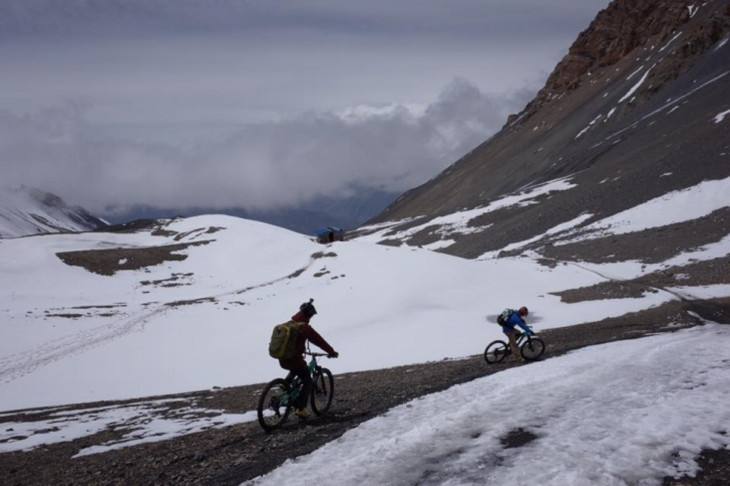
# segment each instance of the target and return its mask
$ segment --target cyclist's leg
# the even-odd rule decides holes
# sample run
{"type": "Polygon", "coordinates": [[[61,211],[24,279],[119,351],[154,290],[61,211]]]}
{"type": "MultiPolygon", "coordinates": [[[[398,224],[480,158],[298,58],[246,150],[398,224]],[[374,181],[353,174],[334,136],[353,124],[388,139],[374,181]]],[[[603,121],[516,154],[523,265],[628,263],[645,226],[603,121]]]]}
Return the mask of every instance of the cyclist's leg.
{"type": "Polygon", "coordinates": [[[516,361],[521,362],[523,361],[521,354],[516,342],[516,338],[517,334],[514,329],[510,331],[503,331],[507,336],[509,340],[509,345],[512,353],[516,361]]]}
{"type": "Polygon", "coordinates": [[[303,409],[307,407],[308,400],[313,384],[309,370],[306,365],[292,370],[290,372],[294,374],[302,381],[302,389],[294,405],[296,409],[303,409]]]}

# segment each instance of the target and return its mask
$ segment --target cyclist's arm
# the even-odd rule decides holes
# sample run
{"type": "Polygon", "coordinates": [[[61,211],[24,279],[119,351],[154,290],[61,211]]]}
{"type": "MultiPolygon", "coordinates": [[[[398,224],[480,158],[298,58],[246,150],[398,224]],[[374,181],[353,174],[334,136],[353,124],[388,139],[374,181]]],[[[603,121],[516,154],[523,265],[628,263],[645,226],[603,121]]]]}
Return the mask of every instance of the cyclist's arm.
{"type": "Polygon", "coordinates": [[[529,334],[533,333],[532,329],[528,326],[522,318],[515,312],[516,313],[513,313],[509,320],[510,323],[519,327],[525,332],[529,334]]]}
{"type": "Polygon", "coordinates": [[[533,334],[533,332],[531,328],[523,321],[521,321],[518,325],[522,330],[528,334],[533,334]]]}
{"type": "Polygon", "coordinates": [[[306,338],[311,342],[323,350],[330,355],[337,355],[336,351],[332,347],[312,326],[306,325],[307,326],[302,326],[301,331],[306,338]]]}

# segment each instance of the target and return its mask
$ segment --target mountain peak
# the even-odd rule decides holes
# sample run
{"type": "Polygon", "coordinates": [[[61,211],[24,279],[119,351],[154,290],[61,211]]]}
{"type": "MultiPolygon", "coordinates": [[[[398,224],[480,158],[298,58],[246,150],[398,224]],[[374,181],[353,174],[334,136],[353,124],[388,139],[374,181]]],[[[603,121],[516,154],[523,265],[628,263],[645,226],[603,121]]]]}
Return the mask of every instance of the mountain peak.
{"type": "Polygon", "coordinates": [[[104,221],[94,216],[82,207],[69,204],[57,195],[32,187],[22,185],[17,187],[0,187],[0,238],[12,238],[37,234],[64,232],[73,232],[93,230],[107,225],[104,221]]]}
{"type": "Polygon", "coordinates": [[[559,99],[587,82],[596,71],[604,70],[617,64],[639,47],[665,51],[664,62],[659,63],[647,85],[655,92],[685,71],[708,49],[719,41],[728,29],[729,6],[724,12],[711,6],[700,8],[691,0],[616,0],[598,14],[587,29],[580,33],[566,55],[557,65],[535,98],[520,115],[511,115],[507,125],[519,118],[522,123],[526,122],[534,113],[554,100],[559,99]],[[681,47],[668,49],[675,41],[681,47]],[[685,27],[689,27],[689,31],[683,32],[685,27]]]}
{"type": "MultiPolygon", "coordinates": [[[[578,37],[565,58],[557,66],[538,95],[499,132],[426,183],[408,191],[360,230],[370,234],[387,223],[390,230],[381,241],[391,245],[430,245],[445,253],[474,259],[510,246],[548,255],[562,235],[582,231],[596,223],[672,195],[702,191],[705,182],[729,183],[730,166],[727,162],[730,123],[730,41],[730,9],[725,1],[710,1],[699,5],[680,0],[614,0],[578,37]],[[443,222],[451,215],[462,215],[458,231],[443,222]],[[509,204],[531,194],[538,196],[528,202],[509,204]],[[545,187],[557,187],[561,190],[541,191],[545,187]]],[[[711,235],[730,231],[722,212],[711,217],[709,213],[727,206],[727,195],[712,191],[713,207],[672,227],[672,236],[690,231],[711,235]]],[[[611,256],[611,242],[597,238],[584,245],[569,245],[574,259],[595,258],[604,251],[611,256]]],[[[662,233],[644,232],[647,242],[662,233]]]]}

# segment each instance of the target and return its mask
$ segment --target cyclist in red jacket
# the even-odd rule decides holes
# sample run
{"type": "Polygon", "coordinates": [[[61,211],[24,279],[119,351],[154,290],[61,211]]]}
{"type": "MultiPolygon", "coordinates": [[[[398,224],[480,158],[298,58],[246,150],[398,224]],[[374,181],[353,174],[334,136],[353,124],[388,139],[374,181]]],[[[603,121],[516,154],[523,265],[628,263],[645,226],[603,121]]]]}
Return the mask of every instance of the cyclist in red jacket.
{"type": "Polygon", "coordinates": [[[302,383],[302,390],[295,405],[295,414],[304,420],[308,417],[307,406],[308,399],[313,386],[313,382],[304,357],[305,347],[307,340],[324,350],[330,358],[335,358],[339,355],[334,349],[309,323],[310,320],[317,312],[312,303],[313,299],[300,305],[300,310],[291,319],[296,322],[303,323],[299,328],[296,340],[294,346],[294,351],[297,356],[289,359],[279,359],[280,366],[285,369],[290,371],[288,380],[292,374],[298,376],[302,383]]]}

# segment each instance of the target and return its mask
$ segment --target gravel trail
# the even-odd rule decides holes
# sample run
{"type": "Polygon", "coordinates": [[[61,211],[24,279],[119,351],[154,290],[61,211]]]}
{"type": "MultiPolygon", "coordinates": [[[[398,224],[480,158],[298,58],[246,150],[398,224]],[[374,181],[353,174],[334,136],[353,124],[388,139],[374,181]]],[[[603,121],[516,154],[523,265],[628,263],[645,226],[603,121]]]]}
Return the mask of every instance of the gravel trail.
{"type": "MultiPolygon", "coordinates": [[[[326,364],[335,374],[335,401],[330,412],[324,417],[310,419],[304,426],[292,418],[279,430],[267,435],[255,422],[204,431],[169,440],[128,447],[103,453],[73,458],[80,450],[113,438],[118,433],[108,430],[69,442],[43,446],[27,452],[11,452],[0,454],[0,476],[4,485],[90,485],[234,485],[269,472],[288,459],[311,452],[322,445],[339,437],[347,430],[403,402],[518,365],[511,360],[504,364],[487,366],[481,355],[482,349],[476,349],[477,354],[469,357],[365,372],[338,374],[336,360],[326,364]]],[[[683,327],[702,325],[699,317],[730,324],[730,299],[710,301],[671,302],[649,310],[588,324],[547,330],[539,334],[547,343],[546,359],[589,345],[637,337],[658,332],[671,332],[683,327]]],[[[192,398],[207,408],[239,413],[255,409],[262,384],[184,394],[176,397],[192,398]]],[[[704,451],[700,459],[704,469],[699,478],[665,479],[666,486],[724,484],[730,474],[730,451],[704,451]]],[[[134,401],[72,405],[71,410],[113,405],[128,405],[134,401]]],[[[505,437],[505,446],[518,446],[519,433],[505,437]]],[[[6,414],[0,418],[0,427],[14,418],[6,414]]],[[[538,362],[521,366],[540,366],[538,362]]]]}

